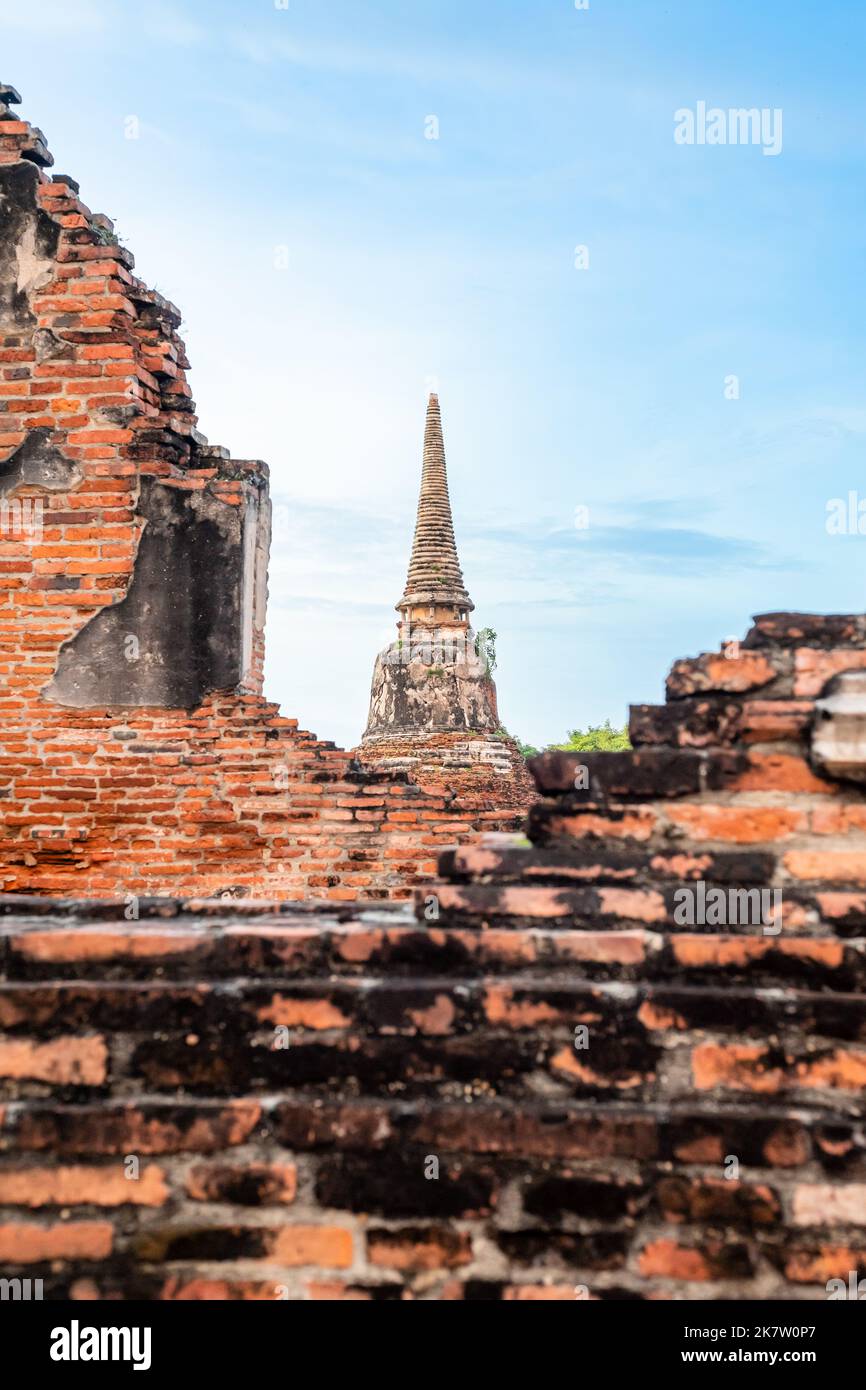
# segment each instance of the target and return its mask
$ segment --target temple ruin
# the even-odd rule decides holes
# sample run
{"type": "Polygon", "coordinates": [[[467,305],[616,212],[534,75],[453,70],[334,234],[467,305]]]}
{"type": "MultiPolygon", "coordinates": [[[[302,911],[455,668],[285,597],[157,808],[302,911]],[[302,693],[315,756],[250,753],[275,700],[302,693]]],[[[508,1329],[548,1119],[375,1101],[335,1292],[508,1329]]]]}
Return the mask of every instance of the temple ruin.
{"type": "Polygon", "coordinates": [[[532,766],[539,791],[525,846],[478,839],[443,854],[440,881],[408,907],[148,900],[131,923],[120,901],[59,903],[47,897],[0,899],[0,1110],[0,1256],[6,1273],[42,1277],[52,1298],[390,1300],[824,1299],[866,1271],[866,1139],[861,1118],[866,1069],[866,799],[862,779],[829,775],[830,765],[851,768],[866,716],[834,702],[864,661],[866,616],[762,615],[741,645],[673,664],[664,705],[632,707],[630,753],[542,755],[532,766]],[[763,914],[764,893],[780,894],[781,911],[763,914]],[[141,1163],[135,1183],[123,1177],[130,1153],[141,1163]],[[684,894],[697,908],[686,921],[676,909],[684,894]]]}
{"type": "Polygon", "coordinates": [[[374,669],[368,722],[358,754],[365,765],[407,771],[424,784],[456,788],[470,795],[485,791],[497,805],[529,806],[532,795],[531,781],[516,743],[501,730],[491,656],[472,629],[470,615],[475,608],[463,581],[455,540],[438,395],[429,395],[424,440],[422,474],[413,544],[404,592],[396,607],[400,615],[397,638],[378,655],[374,669]]]}
{"type": "MultiPolygon", "coordinates": [[[[824,1300],[866,1274],[866,694],[866,615],[761,614],[741,642],[673,663],[663,704],[632,707],[628,753],[544,754],[530,765],[536,788],[525,839],[496,833],[523,823],[479,785],[458,795],[382,765],[388,753],[437,764],[427,749],[494,737],[498,715],[486,668],[453,666],[445,707],[412,662],[378,667],[367,739],[376,767],[302,732],[261,695],[268,523],[267,468],[208,444],[197,428],[175,308],[136,278],[131,256],[52,164],[41,133],[12,114],[18,93],[0,86],[0,886],[0,1266],[5,1279],[39,1279],[52,1300],[824,1300]]],[[[442,631],[467,634],[471,606],[454,549],[436,404],[430,401],[422,501],[397,642],[442,631]]]]}

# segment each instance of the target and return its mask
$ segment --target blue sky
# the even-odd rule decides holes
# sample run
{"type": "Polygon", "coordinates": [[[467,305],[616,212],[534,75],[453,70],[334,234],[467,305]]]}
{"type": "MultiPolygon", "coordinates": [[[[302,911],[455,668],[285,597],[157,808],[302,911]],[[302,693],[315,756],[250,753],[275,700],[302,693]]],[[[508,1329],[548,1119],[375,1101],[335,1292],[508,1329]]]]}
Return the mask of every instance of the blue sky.
{"type": "Polygon", "coordinates": [[[0,76],[23,92],[22,113],[45,131],[58,170],[77,177],[86,204],[113,217],[142,277],[181,306],[202,430],[237,455],[268,460],[277,514],[270,582],[268,693],[305,727],[350,747],[363,730],[375,651],[391,638],[410,548],[427,389],[440,391],[458,545],[478,624],[498,631],[500,711],[507,726],[536,744],[563,737],[568,727],[624,716],[629,702],[658,700],[670,662],[745,632],[751,613],[779,608],[862,610],[865,537],[827,535],[827,500],[866,488],[864,387],[866,123],[866,8],[860,0],[594,1],[582,12],[569,0],[328,0],[208,0],[38,0],[0,0],[0,76]],[[707,106],[781,109],[784,145],[776,157],[753,145],[677,145],[674,111],[707,106]],[[575,246],[588,247],[589,269],[575,269],[575,246]],[[575,508],[589,507],[589,528],[575,527],[575,508]],[[725,398],[728,377],[739,378],[739,399],[725,398]]]}

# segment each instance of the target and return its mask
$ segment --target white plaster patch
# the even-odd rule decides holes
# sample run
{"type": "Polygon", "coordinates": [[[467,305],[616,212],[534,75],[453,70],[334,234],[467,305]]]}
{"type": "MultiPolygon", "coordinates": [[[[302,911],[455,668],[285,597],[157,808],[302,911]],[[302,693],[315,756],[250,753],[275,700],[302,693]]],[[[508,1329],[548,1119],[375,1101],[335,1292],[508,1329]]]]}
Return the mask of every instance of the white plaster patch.
{"type": "Polygon", "coordinates": [[[51,258],[40,256],[36,249],[36,219],[30,219],[27,224],[19,241],[16,246],[16,275],[17,289],[28,296],[50,282],[54,273],[54,263],[51,258]]]}

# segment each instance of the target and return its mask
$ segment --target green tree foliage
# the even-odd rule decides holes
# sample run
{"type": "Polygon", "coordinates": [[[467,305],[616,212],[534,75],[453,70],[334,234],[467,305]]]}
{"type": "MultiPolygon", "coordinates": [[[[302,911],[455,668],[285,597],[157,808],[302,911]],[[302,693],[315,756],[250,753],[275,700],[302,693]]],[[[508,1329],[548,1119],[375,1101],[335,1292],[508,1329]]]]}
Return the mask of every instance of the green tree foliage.
{"type": "MultiPolygon", "coordinates": [[[[590,726],[585,730],[576,729],[569,731],[567,742],[547,745],[545,751],[562,751],[579,752],[602,751],[625,751],[631,748],[627,724],[620,728],[615,728],[608,719],[602,725],[590,726]]],[[[499,731],[500,736],[513,738],[524,758],[530,758],[538,755],[542,750],[532,745],[525,743],[517,736],[509,733],[503,726],[499,731]]]]}
{"type": "Polygon", "coordinates": [[[479,630],[475,639],[475,650],[480,659],[485,661],[488,677],[496,667],[497,663],[495,646],[497,638],[497,632],[488,626],[479,630]]]}
{"type": "Polygon", "coordinates": [[[627,724],[620,728],[614,728],[608,718],[603,724],[596,726],[591,725],[585,730],[573,729],[568,732],[568,741],[561,744],[550,745],[551,750],[583,752],[596,751],[625,751],[631,748],[627,724]]]}

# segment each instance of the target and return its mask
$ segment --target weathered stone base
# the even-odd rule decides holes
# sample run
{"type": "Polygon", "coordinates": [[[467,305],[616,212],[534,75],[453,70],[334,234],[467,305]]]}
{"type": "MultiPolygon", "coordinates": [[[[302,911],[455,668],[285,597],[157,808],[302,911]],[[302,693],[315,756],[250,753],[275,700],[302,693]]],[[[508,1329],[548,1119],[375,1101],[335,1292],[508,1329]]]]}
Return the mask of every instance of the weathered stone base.
{"type": "Polygon", "coordinates": [[[473,804],[473,798],[479,798],[491,809],[527,809],[535,798],[534,787],[519,749],[511,738],[499,735],[469,732],[405,734],[365,740],[355,753],[362,765],[390,774],[405,772],[418,784],[441,792],[446,791],[459,795],[462,804],[473,804]]]}
{"type": "Polygon", "coordinates": [[[495,685],[486,662],[474,650],[475,634],[467,633],[416,633],[410,643],[395,642],[378,655],[373,675],[369,716],[363,742],[407,734],[422,734],[440,730],[457,733],[494,733],[499,726],[495,685]]]}

